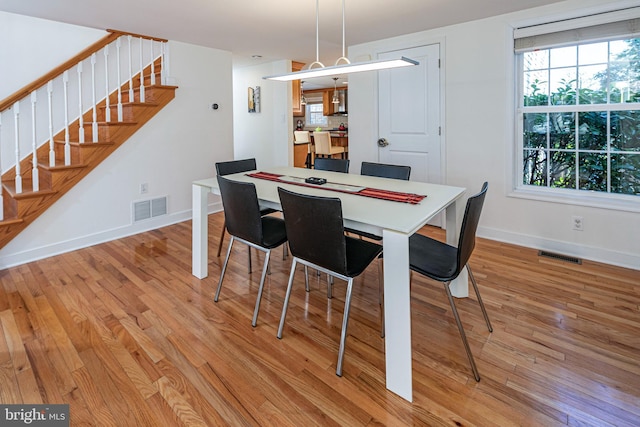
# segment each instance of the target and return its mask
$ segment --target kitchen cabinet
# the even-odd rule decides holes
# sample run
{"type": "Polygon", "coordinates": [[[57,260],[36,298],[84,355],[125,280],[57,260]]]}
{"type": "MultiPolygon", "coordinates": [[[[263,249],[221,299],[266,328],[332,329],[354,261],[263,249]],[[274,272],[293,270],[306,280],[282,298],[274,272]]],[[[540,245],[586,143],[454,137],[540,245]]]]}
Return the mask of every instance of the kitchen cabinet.
{"type": "Polygon", "coordinates": [[[323,92],[323,115],[327,116],[343,114],[347,114],[347,89],[338,89],[336,92],[332,89],[328,89],[323,92]],[[336,93],[340,102],[339,104],[334,104],[332,101],[334,93],[336,93]]]}
{"type": "MultiPolygon", "coordinates": [[[[305,115],[305,106],[301,104],[302,85],[300,80],[293,80],[292,83],[292,111],[294,117],[300,117],[305,115]]],[[[300,71],[303,67],[304,63],[296,62],[296,61],[292,61],[292,72],[300,71]]]]}

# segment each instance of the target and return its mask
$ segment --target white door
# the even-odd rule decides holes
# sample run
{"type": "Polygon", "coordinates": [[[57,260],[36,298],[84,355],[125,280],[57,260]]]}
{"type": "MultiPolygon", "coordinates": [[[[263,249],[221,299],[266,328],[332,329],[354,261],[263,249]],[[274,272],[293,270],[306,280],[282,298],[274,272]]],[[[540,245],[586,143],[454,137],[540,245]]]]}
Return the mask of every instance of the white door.
{"type": "Polygon", "coordinates": [[[379,162],[411,166],[411,181],[441,183],[440,97],[439,60],[439,43],[410,49],[381,53],[378,59],[390,59],[402,56],[418,61],[420,65],[404,68],[379,71],[379,129],[378,154],[379,162]]]}

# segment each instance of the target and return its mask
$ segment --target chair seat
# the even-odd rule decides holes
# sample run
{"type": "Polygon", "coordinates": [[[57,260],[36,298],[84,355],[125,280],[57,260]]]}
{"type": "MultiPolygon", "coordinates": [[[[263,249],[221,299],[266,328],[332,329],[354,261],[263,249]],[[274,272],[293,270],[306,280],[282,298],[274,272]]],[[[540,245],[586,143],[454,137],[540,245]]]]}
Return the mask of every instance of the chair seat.
{"type": "Polygon", "coordinates": [[[357,239],[346,236],[347,270],[345,275],[349,277],[355,277],[361,274],[373,260],[375,260],[382,251],[382,247],[378,244],[359,239],[357,239]]]}
{"type": "Polygon", "coordinates": [[[263,239],[262,246],[269,249],[277,247],[287,241],[285,226],[283,219],[271,216],[264,216],[261,218],[263,231],[263,239]]]}
{"type": "Polygon", "coordinates": [[[456,278],[460,272],[457,269],[457,248],[441,242],[416,233],[409,237],[410,269],[433,279],[443,282],[447,282],[456,278]]]}

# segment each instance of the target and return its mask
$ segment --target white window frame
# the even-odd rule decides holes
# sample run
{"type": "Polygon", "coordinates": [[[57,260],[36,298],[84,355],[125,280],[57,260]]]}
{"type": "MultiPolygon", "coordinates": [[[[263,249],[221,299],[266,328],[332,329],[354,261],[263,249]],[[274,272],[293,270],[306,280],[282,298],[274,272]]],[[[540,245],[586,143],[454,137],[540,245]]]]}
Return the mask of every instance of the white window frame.
{"type": "MultiPolygon", "coordinates": [[[[515,104],[516,120],[513,162],[513,190],[509,196],[565,204],[586,206],[625,211],[640,212],[640,196],[612,193],[527,185],[523,184],[523,130],[525,113],[550,112],[548,107],[523,107],[524,92],[523,81],[524,75],[523,54],[519,52],[514,54],[515,61],[514,66],[516,73],[514,81],[516,85],[515,93],[516,97],[515,104]]],[[[513,38],[540,35],[544,36],[546,32],[554,32],[570,30],[586,25],[596,25],[600,23],[629,17],[629,9],[625,10],[607,13],[602,16],[591,16],[574,20],[566,20],[516,30],[513,38]]],[[[553,112],[571,111],[570,112],[619,110],[624,109],[640,110],[640,103],[634,103],[630,105],[614,104],[576,105],[561,107],[553,107],[553,112]]],[[[572,46],[587,42],[575,41],[563,44],[572,46]]],[[[635,8],[634,13],[640,17],[640,8],[635,8]]],[[[640,37],[634,34],[633,38],[640,37]]]]}
{"type": "Polygon", "coordinates": [[[309,108],[313,105],[320,105],[321,112],[323,108],[323,103],[309,103],[305,105],[305,125],[309,127],[315,127],[320,126],[318,127],[327,126],[328,124],[328,120],[327,116],[322,115],[323,119],[322,123],[312,123],[311,120],[312,114],[309,108]]]}

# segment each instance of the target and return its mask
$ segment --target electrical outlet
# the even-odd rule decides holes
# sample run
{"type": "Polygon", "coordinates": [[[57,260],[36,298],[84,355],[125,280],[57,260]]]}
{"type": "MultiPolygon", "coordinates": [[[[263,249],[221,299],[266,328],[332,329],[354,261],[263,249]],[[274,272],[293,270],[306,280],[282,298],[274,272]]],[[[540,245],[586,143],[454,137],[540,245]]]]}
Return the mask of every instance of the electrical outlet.
{"type": "Polygon", "coordinates": [[[572,216],[572,226],[573,230],[579,231],[583,231],[584,229],[584,221],[582,216],[574,216],[576,215],[572,216]]]}
{"type": "Polygon", "coordinates": [[[148,183],[141,183],[140,186],[140,194],[144,194],[148,193],[148,183]]]}

